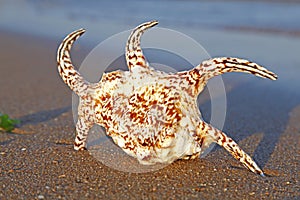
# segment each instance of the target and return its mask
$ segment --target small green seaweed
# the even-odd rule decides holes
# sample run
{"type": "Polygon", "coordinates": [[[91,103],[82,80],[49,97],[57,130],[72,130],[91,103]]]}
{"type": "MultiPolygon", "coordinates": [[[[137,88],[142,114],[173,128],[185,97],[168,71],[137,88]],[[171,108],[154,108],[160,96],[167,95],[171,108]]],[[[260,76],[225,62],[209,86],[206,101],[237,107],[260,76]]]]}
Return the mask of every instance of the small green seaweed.
{"type": "Polygon", "coordinates": [[[4,114],[0,113],[0,131],[2,131],[11,132],[16,126],[16,125],[20,123],[20,121],[15,119],[11,119],[7,114],[4,114]]]}

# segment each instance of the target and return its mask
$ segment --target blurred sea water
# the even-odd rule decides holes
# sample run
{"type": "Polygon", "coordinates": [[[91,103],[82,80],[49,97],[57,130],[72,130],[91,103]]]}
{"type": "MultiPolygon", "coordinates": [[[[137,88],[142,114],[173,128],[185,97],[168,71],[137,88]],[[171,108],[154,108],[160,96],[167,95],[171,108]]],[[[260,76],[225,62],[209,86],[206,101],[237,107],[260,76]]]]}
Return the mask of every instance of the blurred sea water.
{"type": "MultiPolygon", "coordinates": [[[[79,28],[84,28],[88,31],[82,42],[93,47],[114,35],[133,28],[140,23],[155,19],[160,21],[159,28],[167,28],[182,33],[190,37],[203,46],[210,56],[233,56],[251,59],[272,67],[289,77],[290,81],[292,76],[299,80],[296,70],[300,71],[300,64],[299,60],[300,50],[300,3],[296,2],[292,3],[264,1],[250,1],[242,0],[238,1],[178,0],[129,0],[125,1],[119,0],[105,1],[91,0],[87,1],[71,0],[0,0],[0,30],[23,33],[38,37],[46,37],[59,41],[68,33],[79,28]],[[260,30],[267,31],[266,34],[256,34],[260,30]],[[284,33],[298,33],[292,36],[284,33]],[[235,30],[247,30],[242,32],[235,30]],[[278,32],[284,34],[272,34],[278,32]]],[[[143,39],[143,46],[147,43],[159,42],[167,39],[174,40],[165,34],[157,36],[153,39],[152,35],[144,34],[143,39]]],[[[191,52],[190,48],[185,46],[184,42],[175,40],[173,45],[181,50],[191,52]]],[[[114,52],[116,46],[112,45],[105,49],[114,52]]],[[[128,33],[121,42],[124,47],[128,33]]]]}
{"type": "Polygon", "coordinates": [[[196,29],[207,29],[242,28],[270,30],[285,32],[300,32],[300,3],[280,3],[241,1],[212,1],[190,0],[185,1],[181,0],[130,0],[124,1],[120,0],[104,1],[91,0],[87,1],[71,0],[0,0],[0,29],[7,30],[30,33],[37,35],[55,36],[60,36],[73,30],[82,27],[94,32],[93,38],[104,39],[115,33],[131,28],[142,22],[154,19],[159,20],[163,27],[173,28],[178,27],[185,29],[191,28],[196,29]]]}

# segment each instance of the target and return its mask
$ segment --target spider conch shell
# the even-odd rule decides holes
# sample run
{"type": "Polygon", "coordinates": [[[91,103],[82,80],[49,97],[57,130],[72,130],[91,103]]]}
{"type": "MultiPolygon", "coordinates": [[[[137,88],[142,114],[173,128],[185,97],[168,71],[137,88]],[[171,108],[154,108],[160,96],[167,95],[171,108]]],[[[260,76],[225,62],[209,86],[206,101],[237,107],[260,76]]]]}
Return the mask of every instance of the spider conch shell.
{"type": "Polygon", "coordinates": [[[98,83],[88,83],[73,66],[70,56],[70,50],[74,41],[86,31],[82,28],[69,34],[60,45],[57,53],[58,71],[63,80],[80,98],[80,103],[78,109],[78,120],[76,126],[77,133],[74,144],[75,150],[81,150],[86,148],[86,142],[89,130],[93,125],[97,124],[104,127],[108,136],[129,155],[135,157],[142,164],[148,165],[158,163],[170,163],[178,159],[196,159],[213,141],[223,147],[246,167],[251,171],[264,176],[263,172],[247,153],[243,151],[234,140],[229,137],[223,132],[206,123],[201,117],[196,101],[199,94],[203,89],[210,78],[228,72],[245,72],[261,77],[276,80],[278,76],[257,64],[244,59],[228,57],[222,57],[206,60],[191,70],[174,73],[167,73],[155,70],[148,64],[140,46],[140,39],[145,30],[156,25],[158,21],[150,21],[140,25],[133,30],[127,41],[125,56],[129,71],[115,71],[104,74],[98,83]]]}

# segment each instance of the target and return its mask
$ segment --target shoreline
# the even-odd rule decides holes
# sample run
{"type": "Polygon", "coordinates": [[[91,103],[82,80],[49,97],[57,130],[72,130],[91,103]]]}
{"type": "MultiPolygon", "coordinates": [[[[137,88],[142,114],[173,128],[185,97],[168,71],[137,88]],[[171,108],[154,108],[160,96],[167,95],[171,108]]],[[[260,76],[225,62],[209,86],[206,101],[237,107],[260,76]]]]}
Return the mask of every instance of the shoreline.
{"type": "Polygon", "coordinates": [[[43,1],[34,3],[30,1],[26,1],[16,4],[4,1],[2,5],[0,27],[16,31],[28,33],[37,34],[53,37],[59,37],[78,28],[85,28],[89,30],[91,41],[96,41],[103,40],[112,35],[132,28],[139,23],[155,19],[160,21],[162,27],[177,27],[183,29],[187,29],[194,28],[200,30],[215,30],[219,31],[231,29],[244,31],[273,33],[296,37],[299,36],[300,27],[297,19],[300,18],[299,10],[300,8],[299,4],[292,5],[289,3],[277,5],[270,3],[272,1],[216,1],[217,3],[209,1],[162,1],[160,6],[156,6],[156,1],[137,2],[135,4],[125,3],[121,1],[111,2],[94,2],[88,4],[78,1],[76,1],[70,5],[70,1],[60,2],[59,1],[47,2],[43,1]],[[134,18],[130,12],[135,9],[135,5],[142,10],[148,10],[144,14],[138,13],[134,18]],[[122,11],[114,16],[110,15],[118,9],[122,11]],[[14,11],[19,15],[13,15],[14,11]],[[20,21],[20,17],[25,23],[20,21]],[[172,6],[168,3],[172,2],[172,6]],[[222,11],[216,13],[215,11],[222,11]],[[169,12],[164,11],[169,10],[169,12]]]}
{"type": "MultiPolygon", "coordinates": [[[[200,29],[199,26],[195,24],[189,24],[189,27],[186,32],[187,34],[191,30],[199,29],[201,31],[222,32],[229,33],[246,34],[259,35],[266,36],[266,35],[283,37],[292,38],[300,38],[300,30],[288,30],[277,28],[265,28],[246,26],[202,26],[200,29]]],[[[58,35],[60,36],[54,35],[47,35],[34,33],[19,29],[19,30],[1,27],[0,28],[0,34],[11,34],[16,37],[21,36],[30,38],[30,37],[42,40],[56,41],[63,38],[68,32],[58,35]]],[[[85,41],[84,46],[89,48],[93,47],[96,43],[101,41],[107,39],[102,37],[98,38],[93,37],[98,33],[95,33],[95,30],[90,30],[93,32],[92,38],[85,41]]],[[[172,27],[176,31],[173,27],[175,26],[169,26],[167,22],[166,24],[161,24],[160,28],[167,28],[172,27]]],[[[131,26],[128,28],[124,28],[124,30],[120,30],[121,32],[129,30],[135,26],[131,26]]],[[[180,29],[185,30],[185,28],[179,25],[178,30],[180,29]]],[[[111,32],[112,36],[113,35],[118,33],[111,32]]],[[[104,34],[110,37],[111,35],[104,34]]]]}

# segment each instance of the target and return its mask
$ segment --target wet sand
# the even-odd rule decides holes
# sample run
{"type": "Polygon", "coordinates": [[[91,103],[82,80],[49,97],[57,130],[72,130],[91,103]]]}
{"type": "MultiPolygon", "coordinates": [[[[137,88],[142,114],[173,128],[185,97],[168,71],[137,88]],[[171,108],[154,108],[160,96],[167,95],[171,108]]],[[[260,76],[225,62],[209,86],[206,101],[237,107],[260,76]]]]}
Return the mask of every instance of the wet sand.
{"type": "MultiPolygon", "coordinates": [[[[158,199],[300,199],[299,179],[300,93],[296,86],[300,86],[299,76],[289,71],[276,82],[241,76],[247,80],[241,82],[240,74],[224,76],[226,88],[234,87],[227,92],[228,107],[224,130],[239,143],[241,147],[253,157],[266,173],[268,177],[263,178],[248,171],[221,148],[215,148],[206,158],[187,161],[178,161],[158,171],[138,174],[121,172],[107,167],[93,157],[89,155],[88,151],[78,152],[73,151],[74,127],[71,105],[71,92],[58,76],[55,59],[56,49],[61,37],[54,41],[43,38],[33,38],[29,36],[4,32],[0,32],[0,111],[7,113],[12,117],[22,120],[19,133],[0,133],[0,199],[158,199]],[[235,82],[230,80],[237,78],[235,82]]],[[[77,45],[72,52],[74,62],[78,66],[89,50],[81,45],[77,45]]],[[[206,112],[210,106],[208,102],[203,104],[202,111],[206,112]]]]}

